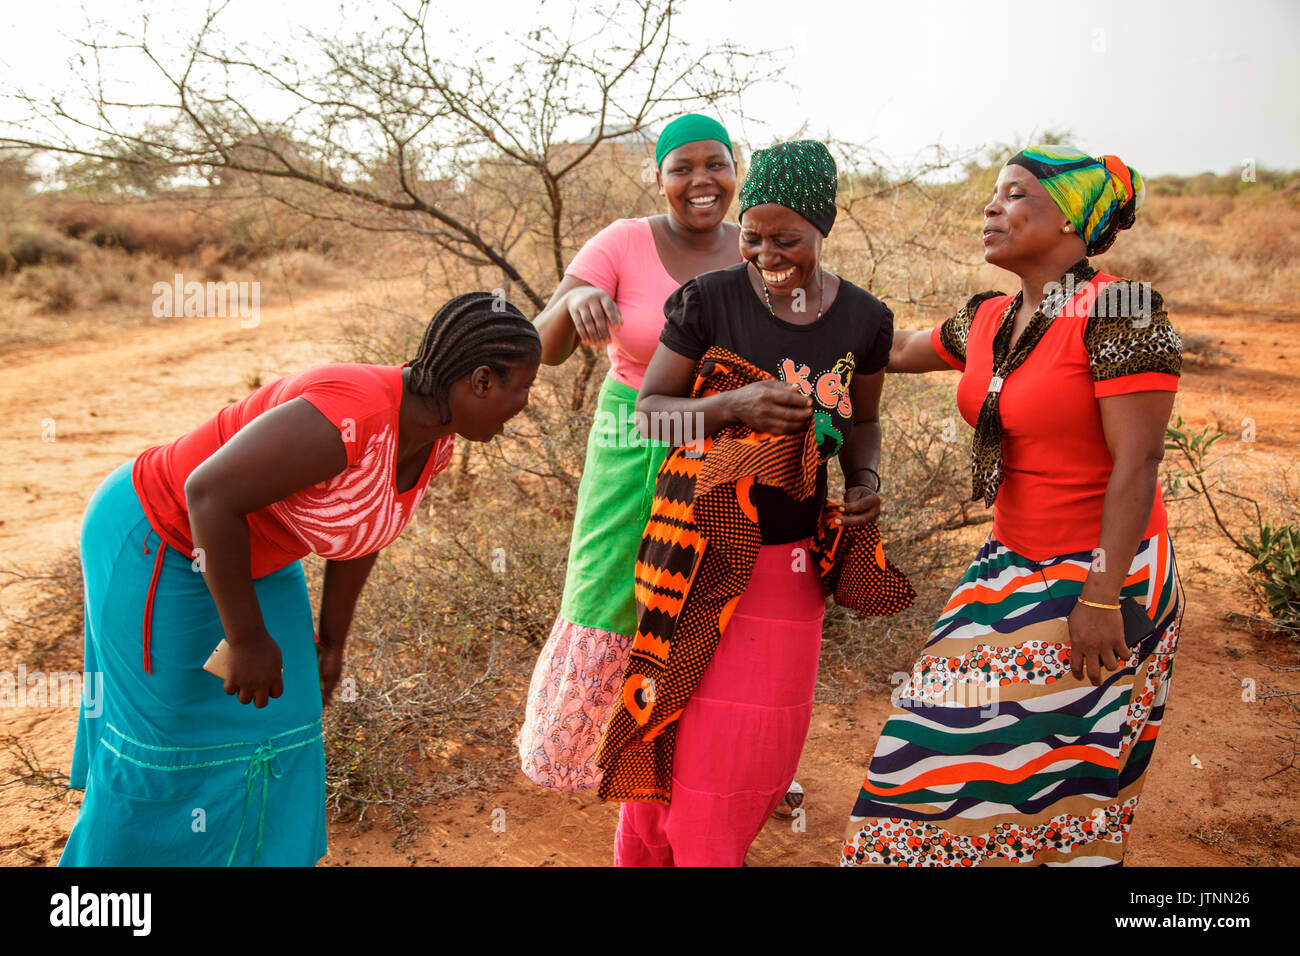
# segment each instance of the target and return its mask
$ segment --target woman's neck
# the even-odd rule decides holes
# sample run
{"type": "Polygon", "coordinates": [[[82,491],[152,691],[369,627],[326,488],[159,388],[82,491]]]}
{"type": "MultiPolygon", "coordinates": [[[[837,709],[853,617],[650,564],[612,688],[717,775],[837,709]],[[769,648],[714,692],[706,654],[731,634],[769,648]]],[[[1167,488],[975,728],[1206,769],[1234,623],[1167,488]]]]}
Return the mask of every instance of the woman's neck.
{"type": "Polygon", "coordinates": [[[728,233],[725,220],[714,229],[707,232],[686,229],[675,222],[672,214],[665,214],[665,231],[674,243],[693,252],[707,255],[720,252],[728,241],[728,233]]]}
{"type": "Polygon", "coordinates": [[[454,421],[444,425],[440,422],[433,402],[426,397],[410,391],[409,384],[410,368],[403,368],[403,386],[398,418],[398,457],[404,458],[455,432],[454,421]]]}
{"type": "Polygon", "coordinates": [[[1045,257],[1029,265],[1024,269],[1015,271],[1021,280],[1022,290],[1022,315],[1030,315],[1041,304],[1053,283],[1058,283],[1067,270],[1083,257],[1072,250],[1065,250],[1045,257]]]}

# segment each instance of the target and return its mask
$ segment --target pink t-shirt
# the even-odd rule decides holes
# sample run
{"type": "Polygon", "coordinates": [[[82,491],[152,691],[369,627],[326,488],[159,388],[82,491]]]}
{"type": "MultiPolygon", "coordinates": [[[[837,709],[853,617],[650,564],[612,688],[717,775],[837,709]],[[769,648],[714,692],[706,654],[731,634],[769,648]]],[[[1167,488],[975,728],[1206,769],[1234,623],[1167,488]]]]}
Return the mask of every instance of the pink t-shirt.
{"type": "Polygon", "coordinates": [[[666,271],[657,251],[649,219],[619,219],[600,231],[582,247],[567,268],[566,274],[604,290],[619,307],[623,325],[611,329],[611,341],[607,348],[613,378],[639,391],[647,365],[655,352],[665,321],[664,302],[680,285],[666,271]]]}

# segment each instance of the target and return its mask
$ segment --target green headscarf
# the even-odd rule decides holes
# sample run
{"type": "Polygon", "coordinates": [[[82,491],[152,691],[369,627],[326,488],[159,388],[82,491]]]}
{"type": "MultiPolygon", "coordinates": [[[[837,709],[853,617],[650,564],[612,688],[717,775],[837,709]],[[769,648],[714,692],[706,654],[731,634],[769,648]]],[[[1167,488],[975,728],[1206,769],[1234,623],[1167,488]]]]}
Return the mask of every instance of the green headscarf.
{"type": "Polygon", "coordinates": [[[661,165],[665,156],[674,149],[688,143],[709,140],[715,140],[723,143],[734,158],[734,152],[726,129],[716,120],[700,114],[686,114],[674,120],[666,126],[657,139],[655,152],[656,166],[661,165]]]}
{"type": "Polygon", "coordinates": [[[825,145],[816,140],[800,140],[779,144],[752,154],[750,169],[739,194],[741,215],[751,207],[768,203],[774,203],[787,207],[811,222],[824,236],[828,236],[837,212],[835,201],[838,177],[835,161],[825,145]]]}

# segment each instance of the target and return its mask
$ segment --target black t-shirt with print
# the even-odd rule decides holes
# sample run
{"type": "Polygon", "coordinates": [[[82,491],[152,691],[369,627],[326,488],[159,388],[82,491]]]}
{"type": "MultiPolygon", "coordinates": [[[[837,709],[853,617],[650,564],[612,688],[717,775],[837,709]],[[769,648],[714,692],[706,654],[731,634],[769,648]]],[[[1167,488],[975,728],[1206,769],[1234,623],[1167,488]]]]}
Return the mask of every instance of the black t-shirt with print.
{"type": "Polygon", "coordinates": [[[713,345],[730,350],[782,381],[798,383],[802,392],[814,399],[814,422],[822,460],[816,496],[800,504],[779,489],[756,485],[752,494],[764,544],[779,544],[813,535],[826,497],[827,461],[838,453],[852,433],[854,414],[848,387],[853,374],[872,374],[887,366],[893,333],[893,313],[877,298],[843,278],[834,301],[819,319],[805,325],[792,324],[772,314],[755,294],[744,263],[698,276],[678,288],[665,302],[666,323],[659,340],[674,352],[697,361],[713,345]]]}

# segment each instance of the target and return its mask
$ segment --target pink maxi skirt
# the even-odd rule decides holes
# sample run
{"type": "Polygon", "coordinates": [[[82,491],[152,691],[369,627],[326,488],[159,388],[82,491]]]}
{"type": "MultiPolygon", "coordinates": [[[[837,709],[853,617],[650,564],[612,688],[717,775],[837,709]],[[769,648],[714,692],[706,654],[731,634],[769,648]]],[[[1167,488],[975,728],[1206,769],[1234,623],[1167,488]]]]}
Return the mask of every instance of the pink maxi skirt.
{"type": "Polygon", "coordinates": [[[741,597],[706,672],[679,720],[673,764],[671,803],[623,802],[615,840],[615,866],[740,866],[752,841],[785,795],[794,777],[810,723],[820,649],[825,598],[819,577],[808,555],[808,540],[761,547],[748,589],[741,597]]]}

